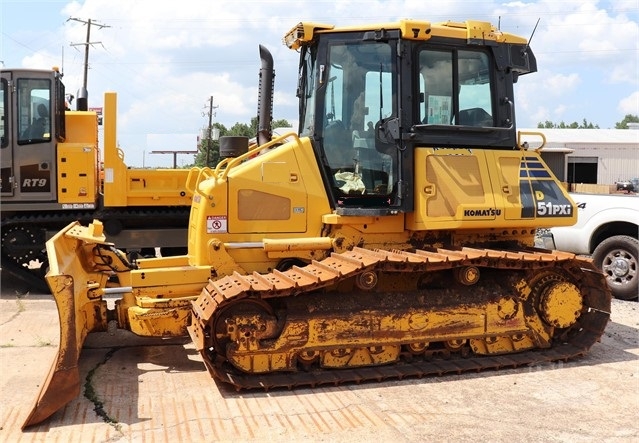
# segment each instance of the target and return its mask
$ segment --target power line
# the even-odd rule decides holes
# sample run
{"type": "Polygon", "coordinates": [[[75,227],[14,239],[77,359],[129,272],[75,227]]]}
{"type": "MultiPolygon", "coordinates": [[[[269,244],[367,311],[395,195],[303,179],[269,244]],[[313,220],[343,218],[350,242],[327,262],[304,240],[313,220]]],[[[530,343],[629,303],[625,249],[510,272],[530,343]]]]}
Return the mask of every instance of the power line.
{"type": "Polygon", "coordinates": [[[101,29],[109,26],[95,22],[91,19],[86,20],[71,17],[66,21],[75,21],[87,25],[86,41],[83,43],[71,43],[70,46],[85,46],[84,68],[83,85],[82,89],[78,92],[78,96],[76,102],[76,106],[78,110],[88,110],[88,102],[87,104],[88,96],[87,85],[88,69],[89,47],[96,44],[102,45],[102,42],[91,42],[90,39],[91,26],[93,25],[98,27],[101,29]]]}
{"type": "Polygon", "coordinates": [[[206,153],[205,160],[205,166],[209,166],[211,146],[212,138],[213,124],[212,120],[215,115],[216,117],[216,112],[213,111],[219,107],[213,105],[214,100],[213,96],[210,96],[209,101],[209,108],[208,113],[203,115],[208,115],[208,133],[206,153]]]}

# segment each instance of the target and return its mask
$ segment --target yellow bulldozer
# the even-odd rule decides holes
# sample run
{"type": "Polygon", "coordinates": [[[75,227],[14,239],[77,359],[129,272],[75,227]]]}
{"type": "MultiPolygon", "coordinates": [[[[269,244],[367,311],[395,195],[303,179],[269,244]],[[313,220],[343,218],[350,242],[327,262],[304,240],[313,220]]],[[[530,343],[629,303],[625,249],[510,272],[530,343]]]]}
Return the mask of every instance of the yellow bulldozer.
{"type": "Polygon", "coordinates": [[[72,221],[88,223],[97,218],[103,221],[108,238],[130,255],[155,255],[155,249],[160,248],[165,255],[185,254],[191,198],[185,187],[189,169],[152,169],[130,168],[125,162],[124,152],[117,143],[117,95],[112,92],[105,93],[103,106],[97,110],[81,109],[71,110],[59,70],[18,69],[0,69],[0,190],[1,242],[0,253],[3,274],[10,273],[32,285],[47,288],[44,278],[48,263],[45,247],[46,241],[72,221]],[[98,143],[100,130],[103,134],[103,144],[98,143]]]}
{"type": "Polygon", "coordinates": [[[25,426],[44,420],[80,393],[78,358],[87,334],[116,326],[146,337],[190,336],[213,378],[241,389],[292,388],[515,367],[581,356],[600,338],[610,317],[611,296],[603,277],[589,261],[572,254],[534,248],[536,229],[576,223],[575,205],[536,151],[526,149],[526,138],[539,136],[516,132],[513,87],[520,76],[536,71],[536,60],[527,40],[480,21],[432,23],[416,19],[347,28],[301,22],[285,35],[284,44],[299,52],[299,130],[274,137],[271,132],[274,68],[271,54],[260,45],[258,132],[255,144],[242,137],[223,137],[220,150],[229,155],[214,168],[191,169],[185,183],[192,198],[186,255],[143,259],[132,262],[104,236],[101,220],[87,226],[73,222],[47,242],[50,269],[46,277],[60,312],[60,350],[25,426]],[[106,297],[119,299],[109,309],[106,297]]]}

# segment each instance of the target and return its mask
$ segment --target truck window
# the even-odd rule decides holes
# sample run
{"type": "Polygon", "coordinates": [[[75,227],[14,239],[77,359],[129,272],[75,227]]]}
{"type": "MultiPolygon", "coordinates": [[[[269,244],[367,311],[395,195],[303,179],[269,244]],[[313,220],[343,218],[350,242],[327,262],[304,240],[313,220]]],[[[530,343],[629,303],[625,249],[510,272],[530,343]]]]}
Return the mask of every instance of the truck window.
{"type": "Polygon", "coordinates": [[[51,84],[50,80],[44,79],[17,79],[18,127],[18,144],[26,144],[51,141],[51,111],[50,107],[51,99],[51,84]]]}

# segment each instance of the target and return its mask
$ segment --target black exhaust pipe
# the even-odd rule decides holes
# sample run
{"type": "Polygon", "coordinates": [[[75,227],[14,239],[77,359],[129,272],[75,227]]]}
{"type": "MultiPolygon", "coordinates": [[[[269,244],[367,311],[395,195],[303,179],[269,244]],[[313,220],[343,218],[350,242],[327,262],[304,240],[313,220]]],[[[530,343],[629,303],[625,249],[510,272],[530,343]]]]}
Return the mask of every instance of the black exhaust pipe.
{"type": "Polygon", "coordinates": [[[77,92],[76,105],[76,110],[79,111],[88,111],[88,92],[86,88],[85,87],[81,87],[77,92]]]}
{"type": "Polygon", "coordinates": [[[272,140],[272,123],[274,79],[275,75],[273,67],[273,59],[271,54],[266,47],[259,45],[260,56],[261,60],[261,67],[259,75],[258,110],[258,123],[257,144],[260,146],[272,140]]]}

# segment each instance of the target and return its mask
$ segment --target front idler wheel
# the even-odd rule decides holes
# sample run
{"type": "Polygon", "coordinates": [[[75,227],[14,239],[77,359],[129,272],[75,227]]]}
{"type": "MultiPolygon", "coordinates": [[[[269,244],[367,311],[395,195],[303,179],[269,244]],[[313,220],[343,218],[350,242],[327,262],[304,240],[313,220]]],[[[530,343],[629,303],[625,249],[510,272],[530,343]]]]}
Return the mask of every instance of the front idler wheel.
{"type": "Polygon", "coordinates": [[[232,302],[220,309],[213,319],[211,337],[213,348],[218,355],[226,357],[229,346],[233,344],[240,349],[247,350],[255,348],[260,340],[274,336],[277,331],[277,321],[271,306],[263,300],[257,299],[245,299],[232,302]]]}

